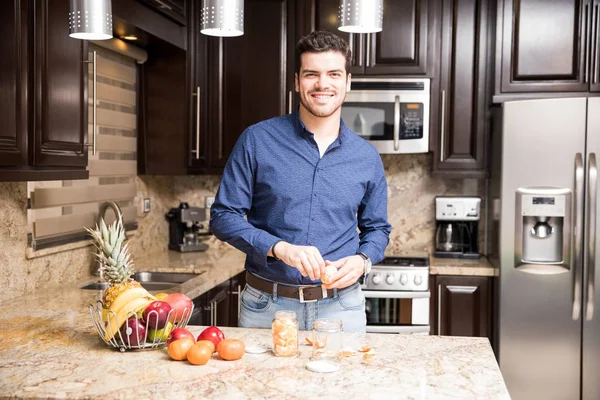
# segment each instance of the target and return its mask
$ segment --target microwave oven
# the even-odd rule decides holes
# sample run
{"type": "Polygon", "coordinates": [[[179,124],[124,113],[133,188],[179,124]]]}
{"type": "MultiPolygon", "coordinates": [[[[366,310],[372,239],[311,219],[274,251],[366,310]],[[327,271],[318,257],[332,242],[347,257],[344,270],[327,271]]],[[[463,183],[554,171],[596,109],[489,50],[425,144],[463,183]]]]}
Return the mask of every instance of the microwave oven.
{"type": "Polygon", "coordinates": [[[351,89],[347,94],[341,109],[341,116],[346,125],[354,132],[374,145],[381,154],[424,153],[429,152],[430,80],[431,79],[379,78],[354,78],[351,82],[351,89]]]}

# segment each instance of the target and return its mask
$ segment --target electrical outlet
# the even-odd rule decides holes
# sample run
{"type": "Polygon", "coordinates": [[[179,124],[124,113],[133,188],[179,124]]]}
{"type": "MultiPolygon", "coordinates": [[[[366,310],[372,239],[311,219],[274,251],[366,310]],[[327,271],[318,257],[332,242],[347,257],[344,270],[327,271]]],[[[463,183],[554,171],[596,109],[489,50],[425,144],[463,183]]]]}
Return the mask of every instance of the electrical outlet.
{"type": "Polygon", "coordinates": [[[211,208],[211,207],[215,200],[215,197],[213,196],[207,196],[205,199],[205,208],[211,208]]]}
{"type": "Polygon", "coordinates": [[[150,212],[151,207],[151,203],[150,198],[144,198],[143,201],[143,212],[147,213],[150,212]]]}

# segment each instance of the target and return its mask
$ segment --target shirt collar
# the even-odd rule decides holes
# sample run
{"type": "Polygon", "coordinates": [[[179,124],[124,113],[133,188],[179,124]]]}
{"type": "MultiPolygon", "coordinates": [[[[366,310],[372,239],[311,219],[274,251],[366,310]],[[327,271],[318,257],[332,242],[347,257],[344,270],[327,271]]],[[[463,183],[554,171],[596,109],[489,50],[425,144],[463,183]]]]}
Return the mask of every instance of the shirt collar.
{"type": "MultiPolygon", "coordinates": [[[[293,119],[294,117],[296,128],[297,126],[298,131],[302,137],[309,137],[314,134],[308,130],[304,123],[301,120],[299,116],[299,107],[294,112],[293,119]]],[[[351,132],[342,119],[340,117],[340,127],[339,136],[340,144],[346,139],[350,137],[351,132]]]]}

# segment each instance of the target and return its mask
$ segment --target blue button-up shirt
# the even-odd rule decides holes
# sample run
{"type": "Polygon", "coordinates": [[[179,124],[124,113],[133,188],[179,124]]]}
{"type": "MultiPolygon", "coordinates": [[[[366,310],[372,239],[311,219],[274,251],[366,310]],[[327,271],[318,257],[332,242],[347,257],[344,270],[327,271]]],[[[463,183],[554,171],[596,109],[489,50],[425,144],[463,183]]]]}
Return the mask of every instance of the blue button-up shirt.
{"type": "Polygon", "coordinates": [[[318,283],[302,276],[297,269],[266,255],[279,239],[295,245],[316,246],[325,260],[333,261],[361,252],[365,253],[375,264],[383,259],[391,228],[387,220],[387,184],[381,159],[375,147],[348,129],[341,120],[339,137],[332,143],[321,158],[313,133],[309,132],[296,113],[263,121],[246,129],[238,140],[226,165],[217,195],[211,209],[210,228],[217,238],[230,244],[247,254],[245,269],[275,282],[298,285],[318,283]]]}

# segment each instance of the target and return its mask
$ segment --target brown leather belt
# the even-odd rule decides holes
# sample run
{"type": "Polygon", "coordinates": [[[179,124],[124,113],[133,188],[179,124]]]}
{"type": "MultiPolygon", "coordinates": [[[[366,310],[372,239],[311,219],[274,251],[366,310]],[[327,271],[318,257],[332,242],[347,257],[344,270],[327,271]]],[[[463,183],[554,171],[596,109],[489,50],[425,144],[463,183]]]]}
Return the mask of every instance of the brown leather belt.
{"type": "Polygon", "coordinates": [[[326,289],[320,285],[318,286],[313,285],[309,286],[293,286],[272,282],[261,278],[246,271],[246,283],[256,289],[273,295],[274,288],[274,284],[276,284],[276,295],[289,298],[299,299],[301,303],[314,302],[321,298],[334,297],[335,293],[334,289],[326,289]]]}

